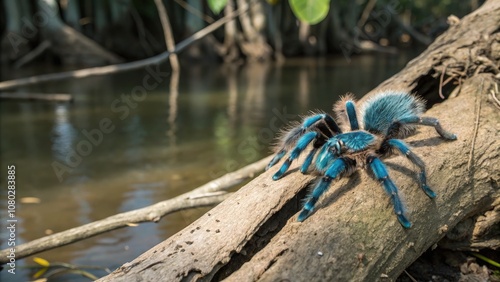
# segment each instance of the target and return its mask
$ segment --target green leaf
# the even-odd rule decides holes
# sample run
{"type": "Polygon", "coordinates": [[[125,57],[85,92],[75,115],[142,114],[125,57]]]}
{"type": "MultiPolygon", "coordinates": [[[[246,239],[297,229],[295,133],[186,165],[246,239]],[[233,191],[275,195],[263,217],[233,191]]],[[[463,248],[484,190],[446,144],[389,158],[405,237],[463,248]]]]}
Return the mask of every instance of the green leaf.
{"type": "Polygon", "coordinates": [[[478,253],[473,253],[471,254],[482,260],[496,267],[499,267],[500,269],[500,263],[493,260],[489,258],[478,253]]]}
{"type": "Polygon", "coordinates": [[[323,20],[327,15],[329,11],[330,0],[289,0],[290,5],[294,13],[299,20],[306,22],[310,24],[316,24],[323,20]]]}
{"type": "Polygon", "coordinates": [[[223,10],[226,5],[228,0],[206,0],[208,1],[208,5],[212,12],[217,15],[223,10]]]}

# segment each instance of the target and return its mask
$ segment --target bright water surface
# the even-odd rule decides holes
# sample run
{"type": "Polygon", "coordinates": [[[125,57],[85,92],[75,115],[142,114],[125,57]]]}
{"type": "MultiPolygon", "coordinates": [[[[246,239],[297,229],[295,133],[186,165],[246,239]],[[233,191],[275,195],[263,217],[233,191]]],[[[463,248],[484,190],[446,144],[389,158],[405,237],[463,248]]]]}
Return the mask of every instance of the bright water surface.
{"type": "MultiPolygon", "coordinates": [[[[65,103],[0,101],[1,144],[0,149],[1,172],[0,194],[0,248],[6,249],[8,232],[5,227],[7,214],[5,177],[8,164],[16,165],[17,197],[36,197],[42,201],[38,204],[17,204],[17,245],[42,237],[48,232],[59,232],[119,213],[141,208],[186,192],[226,173],[256,161],[270,154],[269,145],[273,133],[270,119],[278,117],[276,125],[281,126],[283,122],[276,113],[304,114],[313,109],[328,111],[341,94],[352,91],[359,97],[401,69],[411,59],[412,53],[395,55],[366,55],[355,57],[349,62],[343,57],[324,59],[288,59],[284,65],[251,64],[236,68],[213,65],[183,65],[177,97],[169,90],[170,77],[166,77],[140,101],[130,103],[118,102],[122,95],[130,95],[134,87],[143,85],[143,79],[148,73],[143,70],[90,78],[67,80],[26,87],[15,91],[54,93],[71,93],[75,100],[72,104],[65,103]],[[103,134],[102,142],[92,145],[83,133],[98,129],[101,121],[109,119],[114,131],[103,134]],[[75,153],[81,151],[81,161],[73,159],[74,167],[71,172],[62,172],[60,182],[53,168],[54,163],[70,165],[67,156],[75,153]]],[[[112,270],[129,261],[175,233],[206,212],[206,207],[180,212],[164,217],[158,224],[148,223],[111,232],[36,255],[50,261],[107,267],[112,270]]],[[[19,268],[32,262],[32,258],[16,261],[16,276],[0,271],[0,281],[31,281],[29,270],[19,268]]],[[[89,281],[78,276],[68,275],[52,281],[89,281]]],[[[27,73],[3,73],[2,80],[27,73]]],[[[91,270],[97,276],[105,275],[105,271],[91,270]]],[[[162,71],[169,68],[164,64],[162,71]]]]}

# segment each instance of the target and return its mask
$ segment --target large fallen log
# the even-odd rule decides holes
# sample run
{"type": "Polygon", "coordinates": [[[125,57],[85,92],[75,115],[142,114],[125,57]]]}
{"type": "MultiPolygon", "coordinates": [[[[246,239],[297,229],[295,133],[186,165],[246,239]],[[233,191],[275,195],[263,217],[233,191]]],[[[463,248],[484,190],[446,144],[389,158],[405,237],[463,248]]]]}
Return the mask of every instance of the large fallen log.
{"type": "Polygon", "coordinates": [[[302,174],[292,167],[291,172],[279,181],[273,181],[271,177],[276,168],[262,174],[187,227],[99,281],[192,281],[196,280],[261,281],[372,281],[388,279],[393,280],[409,265],[426,250],[435,244],[464,219],[485,212],[498,204],[500,175],[500,114],[489,94],[495,82],[500,58],[500,1],[490,1],[452,26],[423,53],[411,62],[400,72],[369,93],[368,97],[384,89],[403,89],[423,95],[429,102],[438,99],[440,94],[449,97],[446,101],[431,108],[425,115],[439,118],[443,126],[458,135],[458,140],[451,142],[442,140],[432,128],[420,127],[417,134],[407,139],[414,150],[426,163],[430,184],[439,195],[432,201],[418,187],[411,164],[403,156],[387,159],[391,175],[405,199],[413,228],[405,229],[398,223],[388,197],[378,183],[362,171],[332,185],[312,215],[302,223],[296,222],[296,217],[309,184],[314,180],[314,176],[302,174]]]}

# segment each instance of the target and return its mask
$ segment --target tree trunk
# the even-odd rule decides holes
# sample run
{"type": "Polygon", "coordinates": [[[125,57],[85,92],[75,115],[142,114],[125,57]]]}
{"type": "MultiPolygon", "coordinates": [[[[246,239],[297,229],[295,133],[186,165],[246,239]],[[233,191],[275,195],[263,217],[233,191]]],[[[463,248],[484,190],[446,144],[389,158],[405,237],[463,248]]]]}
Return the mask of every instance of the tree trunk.
{"type": "Polygon", "coordinates": [[[68,25],[74,29],[79,32],[82,30],[80,21],[81,15],[79,1],[77,0],[68,0],[65,7],[63,7],[62,12],[64,16],[65,21],[68,25]]]}
{"type": "Polygon", "coordinates": [[[487,1],[481,8],[467,16],[441,36],[423,53],[411,62],[400,72],[369,93],[367,97],[385,89],[403,89],[423,95],[429,101],[439,99],[439,94],[452,97],[429,110],[425,115],[439,118],[443,126],[458,135],[458,141],[447,142],[440,138],[433,128],[420,127],[417,134],[407,139],[419,156],[426,162],[429,182],[439,196],[432,201],[419,188],[413,176],[411,164],[402,157],[395,157],[387,160],[393,179],[405,197],[413,227],[409,229],[402,228],[394,215],[389,199],[378,183],[362,171],[332,185],[313,215],[300,224],[295,220],[309,184],[314,180],[314,176],[301,174],[292,167],[291,172],[278,182],[270,179],[276,168],[267,171],[239,190],[232,196],[181,231],[98,281],[169,281],[218,280],[225,278],[230,281],[372,281],[397,278],[400,273],[426,250],[448,234],[459,222],[476,214],[481,214],[498,204],[500,175],[500,136],[498,128],[500,114],[490,96],[498,71],[500,55],[500,1],[487,1]],[[451,85],[454,79],[459,85],[451,85]]]}
{"type": "Polygon", "coordinates": [[[109,63],[117,63],[122,62],[121,58],[105,49],[94,41],[83,35],[77,31],[63,23],[59,17],[58,7],[55,0],[37,0],[39,11],[43,16],[45,23],[40,25],[41,30],[44,38],[51,43],[51,50],[66,64],[78,64],[99,65],[109,63]]]}
{"type": "Polygon", "coordinates": [[[244,36],[244,40],[240,40],[240,46],[242,51],[250,61],[267,61],[271,58],[272,52],[270,47],[267,43],[263,33],[265,24],[264,10],[263,5],[260,1],[246,3],[248,1],[240,0],[236,0],[238,7],[243,7],[246,5],[250,5],[249,13],[244,13],[239,16],[239,20],[244,36]]]}
{"type": "Polygon", "coordinates": [[[23,26],[23,22],[18,19],[29,19],[30,12],[29,7],[24,1],[3,1],[4,12],[6,16],[5,21],[5,29],[4,36],[0,37],[0,63],[6,63],[17,60],[30,51],[30,43],[35,42],[35,32],[32,27],[23,26]]]}

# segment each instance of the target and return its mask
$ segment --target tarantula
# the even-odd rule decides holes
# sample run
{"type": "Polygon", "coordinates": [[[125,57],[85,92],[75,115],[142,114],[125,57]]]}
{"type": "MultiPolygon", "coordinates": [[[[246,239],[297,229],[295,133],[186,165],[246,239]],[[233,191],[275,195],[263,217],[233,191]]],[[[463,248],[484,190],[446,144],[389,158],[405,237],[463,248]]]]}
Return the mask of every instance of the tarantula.
{"type": "Polygon", "coordinates": [[[410,228],[411,223],[406,216],[404,206],[398,194],[398,189],[389,176],[386,166],[380,159],[390,156],[395,152],[402,154],[418,167],[418,181],[420,186],[429,198],[435,198],[436,194],[427,184],[427,179],[424,162],[416,155],[404,141],[400,140],[413,132],[416,125],[433,126],[440,136],[448,140],[456,140],[457,136],[443,129],[436,118],[421,116],[424,110],[424,102],[418,98],[406,92],[394,91],[387,91],[375,95],[362,104],[360,113],[356,111],[356,104],[352,96],[348,95],[340,100],[334,107],[337,123],[333,117],[324,113],[314,113],[304,118],[302,123],[291,127],[283,136],[277,147],[276,154],[268,165],[266,170],[273,166],[291,150],[289,155],[280,168],[273,176],[273,180],[279,180],[288,169],[291,163],[312,143],[312,147],[301,166],[300,171],[306,173],[314,160],[313,170],[317,171],[322,176],[306,200],[302,210],[298,217],[298,221],[304,221],[311,213],[316,203],[320,197],[329,187],[333,180],[344,176],[348,176],[358,169],[367,169],[382,185],[391,198],[396,216],[403,227],[410,228]]]}

